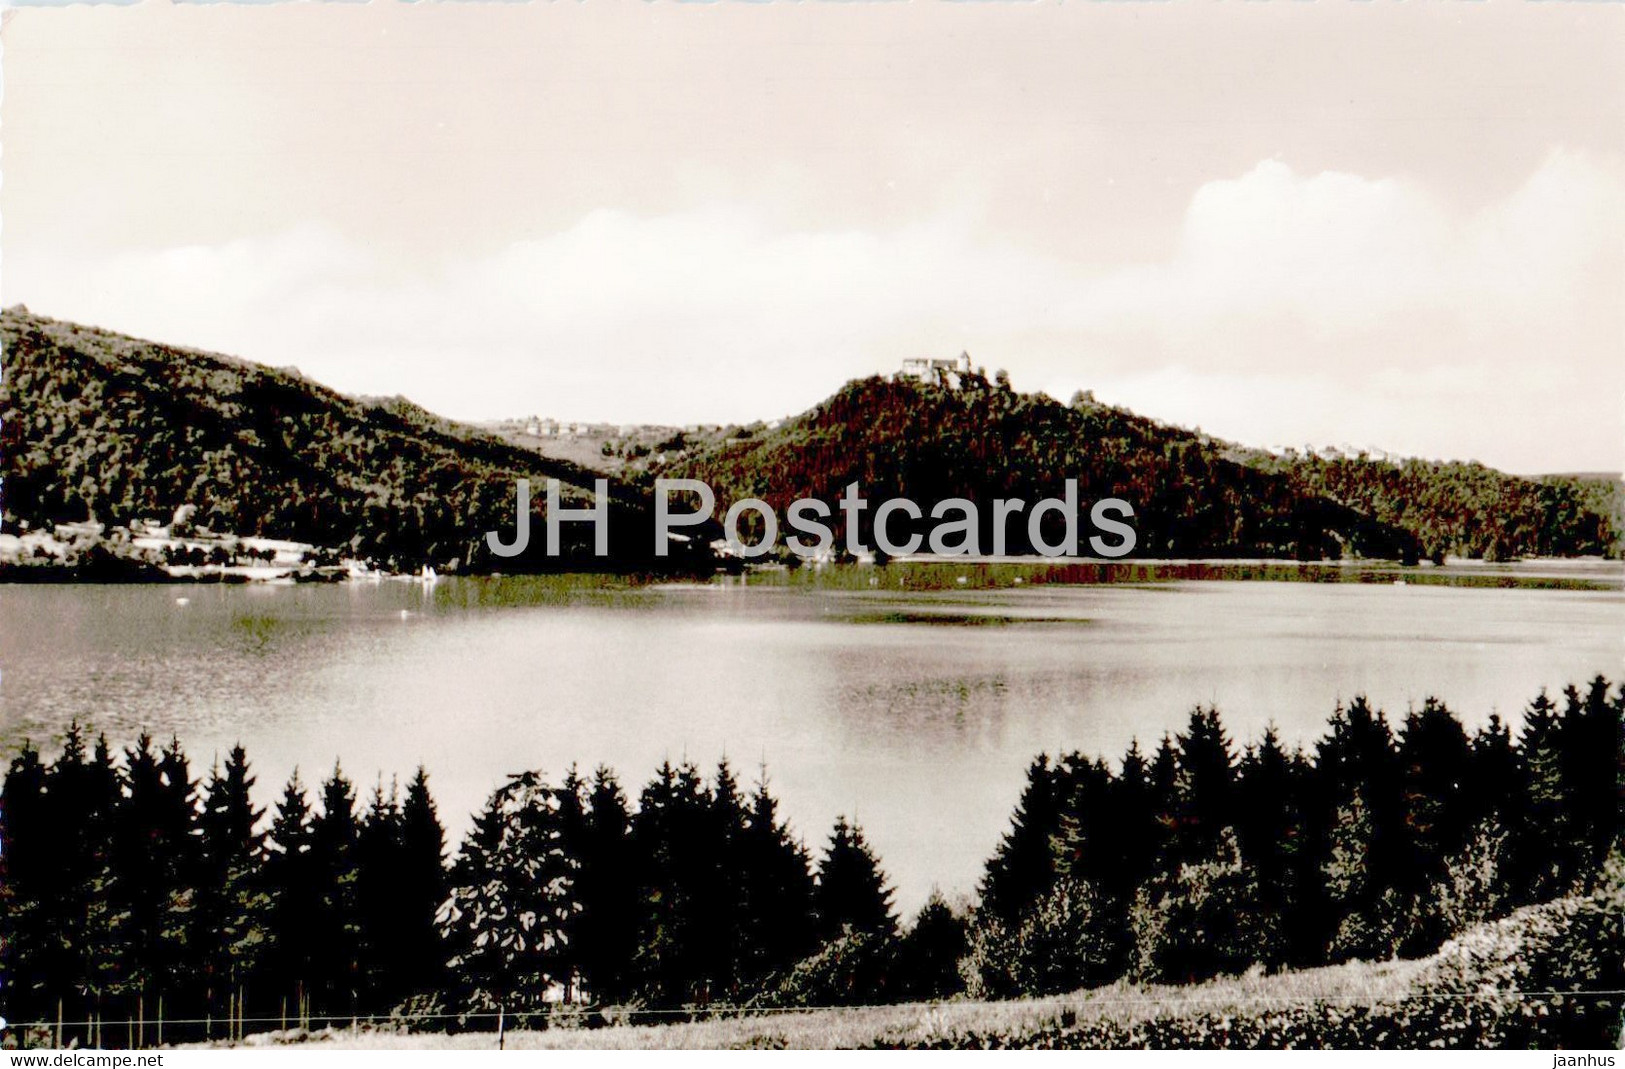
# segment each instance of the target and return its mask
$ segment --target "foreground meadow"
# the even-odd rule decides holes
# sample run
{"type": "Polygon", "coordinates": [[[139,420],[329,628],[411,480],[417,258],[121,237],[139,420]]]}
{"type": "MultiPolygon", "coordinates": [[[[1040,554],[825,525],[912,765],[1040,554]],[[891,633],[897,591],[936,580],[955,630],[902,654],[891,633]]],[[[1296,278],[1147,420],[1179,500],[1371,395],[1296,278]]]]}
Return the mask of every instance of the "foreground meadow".
{"type": "MultiPolygon", "coordinates": [[[[1596,1048],[1620,1046],[1625,997],[1625,882],[1617,862],[1595,891],[1516,911],[1509,917],[1473,928],[1423,960],[1338,965],[1267,975],[1257,972],[1190,985],[1138,985],[1122,982],[1058,997],[991,1002],[957,1001],[754,1014],[662,1024],[611,1024],[596,1016],[556,1018],[554,1028],[507,1030],[502,1042],[516,1049],[933,1048],[1417,1048],[1421,1047],[1596,1048]]],[[[309,1042],[331,1049],[486,1049],[498,1045],[493,1031],[428,1034],[374,1027],[313,1033],[275,1033],[250,1039],[252,1045],[309,1042]]]]}
{"type": "MultiPolygon", "coordinates": [[[[986,1002],[960,1001],[755,1013],[666,1024],[635,1024],[507,1030],[504,1045],[516,1049],[682,1049],[1021,1046],[1062,1029],[1126,1028],[1160,1019],[1183,1020],[1206,1015],[1228,1020],[1291,1007],[1360,1007],[1403,997],[1422,964],[1415,961],[1373,964],[1353,963],[1273,976],[1246,976],[1187,986],[1117,984],[1052,998],[986,1002]]],[[[311,1033],[274,1033],[250,1038],[247,1046],[310,1042],[327,1049],[488,1049],[498,1045],[494,1031],[437,1034],[364,1027],[311,1033]]]]}

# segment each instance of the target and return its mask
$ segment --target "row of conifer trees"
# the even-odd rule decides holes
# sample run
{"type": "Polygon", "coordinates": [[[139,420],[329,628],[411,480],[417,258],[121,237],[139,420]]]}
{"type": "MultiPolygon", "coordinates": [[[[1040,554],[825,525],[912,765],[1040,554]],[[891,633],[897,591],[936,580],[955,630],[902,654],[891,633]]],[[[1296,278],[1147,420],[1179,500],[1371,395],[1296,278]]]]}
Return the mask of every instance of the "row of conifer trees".
{"type": "Polygon", "coordinates": [[[313,803],[296,772],[269,813],[256,806],[248,757],[239,747],[199,781],[178,741],[158,750],[145,736],[121,752],[73,727],[52,762],[27,745],[11,763],[3,789],[3,1014],[52,1042],[147,1045],[394,1015],[418,1027],[492,1027],[497,1013],[532,1018],[559,1004],[637,1005],[652,1013],[711,1005],[844,1003],[905,998],[1052,993],[1125,976],[1181,982],[1224,972],[1428,952],[1462,926],[1581,885],[1620,840],[1625,758],[1620,724],[1625,695],[1601,678],[1553,703],[1544,693],[1531,702],[1516,735],[1496,716],[1471,735],[1452,712],[1430,699],[1395,727],[1361,699],[1338,709],[1313,749],[1287,750],[1273,730],[1238,754],[1214,709],[1198,709],[1148,757],[1136,743],[1116,765],[1077,754],[1035,761],[1009,831],[990,860],[974,908],[952,909],[937,896],[901,931],[885,877],[859,829],[839,819],[817,860],[781,820],[764,776],[747,791],[725,761],[707,781],[692,765],[663,765],[632,802],[608,768],[551,785],[535,771],[511,778],[492,794],[449,865],[443,827],[421,768],[403,791],[380,783],[365,802],[336,766],[313,803]]]}
{"type": "Polygon", "coordinates": [[[254,775],[240,746],[199,782],[177,740],[158,751],[145,735],[118,756],[104,737],[90,745],[76,724],[53,762],[26,745],[10,765],[3,790],[4,928],[0,949],[5,1015],[62,1041],[122,1045],[227,1037],[265,1028],[338,1024],[400,1012],[420,1025],[446,1027],[583,1000],[659,1008],[745,1000],[833,937],[858,931],[888,940],[898,931],[889,888],[860,828],[838,819],[817,864],[781,819],[764,778],[747,794],[725,761],[707,783],[693,765],[663,765],[632,805],[610,769],[550,786],[537,771],[515,776],[493,793],[449,866],[444,832],[422,768],[401,792],[379,784],[364,805],[339,767],[321,784],[315,805],[295,772],[268,818],[253,798],[254,775]]]}
{"type": "Polygon", "coordinates": [[[1625,692],[1597,676],[1584,691],[1571,685],[1555,703],[1544,691],[1527,706],[1516,735],[1497,714],[1471,734],[1446,706],[1430,698],[1395,725],[1361,698],[1335,710],[1326,733],[1310,750],[1285,748],[1273,727],[1239,753],[1213,708],[1196,708],[1178,736],[1166,736],[1150,756],[1134,744],[1115,767],[1078,753],[1034,762],[1011,826],[986,869],[967,976],[986,993],[1047,993],[1117,978],[1182,982],[1261,965],[1272,968],[1426,954],[1460,929],[1527,903],[1555,898],[1585,884],[1620,843],[1625,821],[1625,692]]]}

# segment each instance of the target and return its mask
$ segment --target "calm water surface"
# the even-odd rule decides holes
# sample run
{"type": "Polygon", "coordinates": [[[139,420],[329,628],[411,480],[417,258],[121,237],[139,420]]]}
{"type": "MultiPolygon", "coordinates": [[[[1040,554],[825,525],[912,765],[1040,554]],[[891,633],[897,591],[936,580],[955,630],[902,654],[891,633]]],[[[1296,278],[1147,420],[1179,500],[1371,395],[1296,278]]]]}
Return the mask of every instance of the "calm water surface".
{"type": "Polygon", "coordinates": [[[1396,717],[1431,693],[1477,724],[1494,711],[1514,716],[1538,689],[1620,671],[1625,644],[1625,593],[1602,591],[1256,582],[1191,582],[912,593],[802,589],[735,581],[663,586],[510,578],[283,588],[124,586],[0,587],[0,744],[8,754],[26,737],[51,746],[74,716],[124,744],[142,729],[182,738],[200,772],[235,741],[246,744],[268,803],[295,765],[310,785],[339,760],[364,789],[424,764],[454,835],[502,775],[537,766],[558,776],[569,763],[613,765],[632,795],[663,758],[711,766],[725,754],[749,781],[762,761],[796,831],[818,846],[838,813],[863,823],[908,908],[936,887],[968,892],[1005,826],[1033,754],[1074,748],[1118,754],[1133,736],[1149,743],[1181,725],[1192,703],[1216,702],[1240,742],[1274,721],[1289,741],[1312,742],[1337,701],[1364,692],[1396,717]]]}

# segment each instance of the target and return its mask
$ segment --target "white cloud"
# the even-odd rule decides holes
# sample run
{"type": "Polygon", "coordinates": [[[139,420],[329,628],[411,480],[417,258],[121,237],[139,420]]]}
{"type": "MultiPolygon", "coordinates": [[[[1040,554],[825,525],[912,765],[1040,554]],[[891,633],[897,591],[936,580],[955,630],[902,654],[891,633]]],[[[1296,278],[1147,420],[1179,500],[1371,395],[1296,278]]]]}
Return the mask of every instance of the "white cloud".
{"type": "Polygon", "coordinates": [[[1617,466],[1622,446],[1625,185],[1618,164],[1557,151],[1511,196],[1470,214],[1403,178],[1298,173],[1275,159],[1194,192],[1168,260],[1095,274],[984,236],[961,214],[893,232],[791,230],[740,204],[651,218],[599,209],[561,232],[419,273],[402,272],[386,257],[317,226],[217,246],[131,252],[87,264],[8,254],[7,300],[29,300],[41,311],[288,365],[350,392],[399,392],[456,416],[539,410],[586,418],[682,421],[773,416],[812,403],[844,378],[894,366],[903,355],[968,347],[979,360],[1011,368],[1019,385],[1092,386],[1146,410],[1258,443],[1357,440],[1440,455],[1475,455],[1516,469],[1617,466]],[[1485,424],[1485,412],[1541,431],[1507,433],[1485,424]]]}
{"type": "Polygon", "coordinates": [[[1335,172],[1303,177],[1276,161],[1265,161],[1240,178],[1209,183],[1197,192],[1186,214],[1178,253],[1167,263],[1121,273],[1096,288],[1093,324],[1105,332],[1143,330],[1158,335],[1168,353],[1220,370],[1275,366],[1294,353],[1286,345],[1313,347],[1295,354],[1312,360],[1321,352],[1357,357],[1359,370],[1397,366],[1424,367],[1450,355],[1510,364],[1545,352],[1515,349],[1511,343],[1586,349],[1572,355],[1597,372],[1618,363],[1625,187],[1618,172],[1579,157],[1556,152],[1514,195],[1475,214],[1457,215],[1421,189],[1393,178],[1374,180],[1335,172]]]}

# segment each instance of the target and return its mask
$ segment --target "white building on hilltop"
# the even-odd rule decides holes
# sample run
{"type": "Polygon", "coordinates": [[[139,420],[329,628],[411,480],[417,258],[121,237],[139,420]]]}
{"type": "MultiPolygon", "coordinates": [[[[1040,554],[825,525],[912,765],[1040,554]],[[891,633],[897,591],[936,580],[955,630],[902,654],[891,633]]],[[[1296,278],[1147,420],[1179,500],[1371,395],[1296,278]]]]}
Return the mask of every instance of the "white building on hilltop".
{"type": "Polygon", "coordinates": [[[916,358],[908,358],[903,361],[899,376],[903,378],[912,378],[922,382],[931,383],[947,379],[951,385],[957,385],[957,377],[970,373],[971,367],[969,353],[962,351],[957,358],[943,359],[926,357],[916,358]]]}

